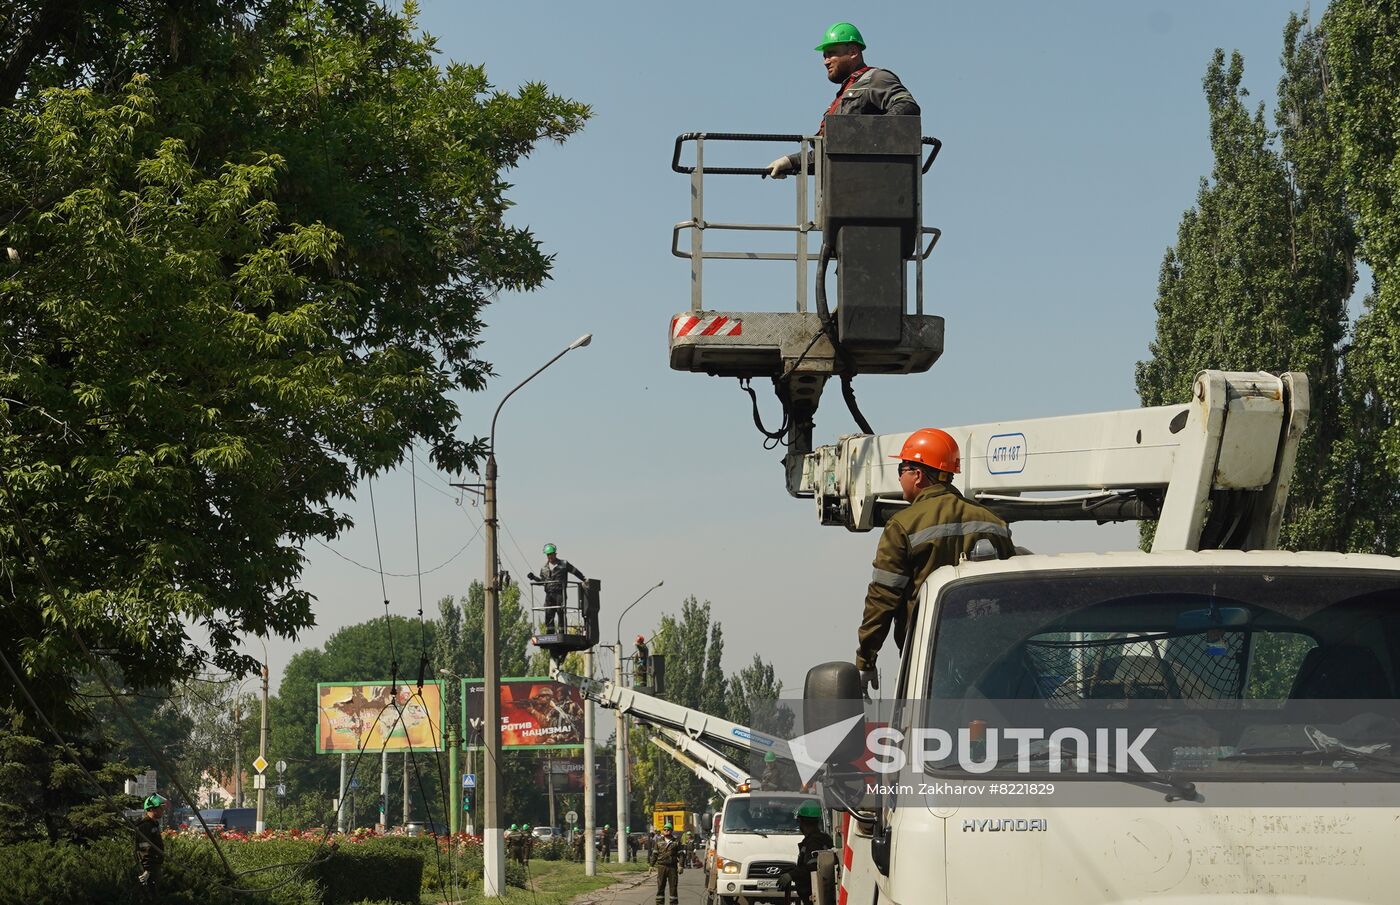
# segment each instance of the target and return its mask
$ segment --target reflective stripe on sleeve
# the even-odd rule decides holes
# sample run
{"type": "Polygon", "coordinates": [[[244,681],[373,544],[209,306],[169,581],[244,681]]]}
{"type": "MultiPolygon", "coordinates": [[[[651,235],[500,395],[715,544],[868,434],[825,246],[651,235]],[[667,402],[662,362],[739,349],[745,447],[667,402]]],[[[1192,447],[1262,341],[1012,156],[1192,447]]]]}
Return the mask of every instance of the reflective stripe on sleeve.
{"type": "Polygon", "coordinates": [[[932,526],[909,535],[909,544],[911,548],[939,539],[948,537],[981,534],[1010,537],[1010,530],[1001,524],[980,521],[976,522],[952,523],[932,526]]]}
{"type": "Polygon", "coordinates": [[[884,586],[897,590],[902,589],[909,584],[910,579],[906,576],[893,572],[876,568],[873,571],[872,582],[884,586]]]}

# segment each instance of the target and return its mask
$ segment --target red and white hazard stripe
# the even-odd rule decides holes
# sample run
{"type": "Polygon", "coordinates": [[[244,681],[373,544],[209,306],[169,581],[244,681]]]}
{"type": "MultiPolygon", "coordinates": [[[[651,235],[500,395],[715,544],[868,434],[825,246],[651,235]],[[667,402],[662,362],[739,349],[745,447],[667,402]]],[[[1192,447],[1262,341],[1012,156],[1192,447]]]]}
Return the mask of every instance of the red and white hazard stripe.
{"type": "Polygon", "coordinates": [[[850,842],[850,834],[852,827],[851,815],[847,814],[843,816],[841,833],[843,841],[842,862],[843,869],[842,874],[842,881],[839,886],[837,899],[838,905],[847,905],[848,893],[846,886],[846,880],[851,870],[853,858],[853,852],[850,842]]]}
{"type": "Polygon", "coordinates": [[[671,328],[673,338],[689,336],[738,336],[742,334],[742,320],[718,315],[712,315],[704,317],[693,315],[680,315],[673,318],[671,328]]]}

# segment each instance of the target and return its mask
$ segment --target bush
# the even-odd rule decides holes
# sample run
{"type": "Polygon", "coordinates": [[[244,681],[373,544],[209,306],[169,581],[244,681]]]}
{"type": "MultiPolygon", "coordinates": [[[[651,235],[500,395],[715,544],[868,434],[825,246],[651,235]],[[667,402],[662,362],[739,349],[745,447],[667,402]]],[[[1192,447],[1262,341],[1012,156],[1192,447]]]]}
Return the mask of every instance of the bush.
{"type": "Polygon", "coordinates": [[[131,839],[122,835],[87,844],[30,842],[0,847],[0,905],[101,905],[142,901],[157,905],[198,902],[202,905],[271,905],[271,900],[260,896],[240,896],[230,889],[227,877],[210,846],[189,845],[186,840],[167,839],[165,862],[160,889],[143,900],[137,880],[139,872],[131,839]]]}
{"type": "Polygon", "coordinates": [[[571,850],[569,844],[561,838],[557,838],[535,847],[534,857],[547,861],[553,861],[568,860],[571,855],[571,850]]]}

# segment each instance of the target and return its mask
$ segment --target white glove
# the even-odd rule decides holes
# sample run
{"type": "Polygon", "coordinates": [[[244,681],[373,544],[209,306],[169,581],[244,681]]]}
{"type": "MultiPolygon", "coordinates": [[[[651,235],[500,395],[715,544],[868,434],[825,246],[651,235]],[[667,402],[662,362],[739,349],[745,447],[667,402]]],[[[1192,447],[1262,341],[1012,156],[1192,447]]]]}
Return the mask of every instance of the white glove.
{"type": "Polygon", "coordinates": [[[873,668],[860,671],[860,676],[863,689],[863,695],[867,701],[870,699],[869,694],[870,689],[879,690],[878,672],[873,668]]]}
{"type": "Polygon", "coordinates": [[[776,179],[782,179],[797,169],[794,162],[789,156],[783,156],[773,161],[768,167],[769,172],[766,176],[776,179]]]}

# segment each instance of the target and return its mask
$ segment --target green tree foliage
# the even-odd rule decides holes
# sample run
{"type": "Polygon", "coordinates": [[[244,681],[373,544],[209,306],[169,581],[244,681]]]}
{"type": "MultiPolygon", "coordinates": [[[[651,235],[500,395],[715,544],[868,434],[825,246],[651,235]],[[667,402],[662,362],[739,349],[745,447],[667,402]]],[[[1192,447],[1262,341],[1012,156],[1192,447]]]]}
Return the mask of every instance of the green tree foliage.
{"type": "MultiPolygon", "coordinates": [[[[21,0],[0,30],[0,225],[0,314],[0,566],[12,591],[1,642],[54,711],[71,701],[73,664],[85,659],[74,638],[106,653],[134,687],[162,684],[212,663],[227,672],[251,672],[256,663],[237,652],[243,635],[293,635],[313,623],[312,599],[296,585],[307,538],[333,538],[349,524],[336,502],[352,495],[359,479],[393,466],[418,437],[444,471],[473,467],[483,442],[457,439],[454,391],[481,389],[492,370],[478,352],[482,310],[503,289],[529,290],[547,279],[551,261],[528,229],[505,223],[509,185],[503,176],[544,140],[562,141],[581,127],[590,110],[533,83],[512,94],[492,89],[481,66],[436,63],[432,40],[418,32],[412,2],[398,12],[371,0],[265,0],[255,3],[21,0]]],[[[9,682],[0,683],[0,703],[12,700],[9,682]]]]}
{"type": "Polygon", "coordinates": [[[41,840],[51,843],[92,839],[120,832],[121,810],[136,805],[135,799],[122,793],[124,780],[136,771],[128,764],[111,759],[110,746],[103,740],[70,738],[65,745],[47,735],[40,737],[29,732],[30,720],[21,719],[15,708],[0,708],[0,846],[27,840],[41,840]]]}
{"type": "Polygon", "coordinates": [[[1373,439],[1369,424],[1358,416],[1358,393],[1347,390],[1355,381],[1343,342],[1347,328],[1346,302],[1354,286],[1357,241],[1341,171],[1335,105],[1330,103],[1323,34],[1295,15],[1286,26],[1274,129],[1267,125],[1263,105],[1248,106],[1242,56],[1217,50],[1204,79],[1215,165],[1211,182],[1202,181],[1195,206],[1183,215],[1176,244],[1166,252],[1159,279],[1157,331],[1149,359],[1138,365],[1137,386],[1144,405],[1170,404],[1188,400],[1194,375],[1201,369],[1304,371],[1310,378],[1312,410],[1300,450],[1282,540],[1284,546],[1315,549],[1377,549],[1362,486],[1395,485],[1392,479],[1378,478],[1362,453],[1373,439]]]}
{"type": "MultiPolygon", "coordinates": [[[[701,603],[692,595],[683,600],[680,616],[667,615],[662,618],[661,627],[653,642],[652,652],[666,656],[666,698],[679,704],[713,714],[726,714],[727,680],[722,670],[723,634],[720,623],[711,619],[711,606],[708,601],[701,603]]],[[[637,778],[651,782],[652,800],[706,802],[711,790],[686,768],[662,754],[653,766],[654,774],[637,778]]]]}
{"type": "Polygon", "coordinates": [[[1395,126],[1400,117],[1400,10],[1395,3],[1334,0],[1323,18],[1328,69],[1328,113],[1340,152],[1337,179],[1342,182],[1360,239],[1359,257],[1371,268],[1374,280],[1354,332],[1354,343],[1346,358],[1345,397],[1355,435],[1339,453],[1345,456],[1346,549],[1392,553],[1400,549],[1400,429],[1395,416],[1400,403],[1400,374],[1394,364],[1400,357],[1400,137],[1395,126]]]}

